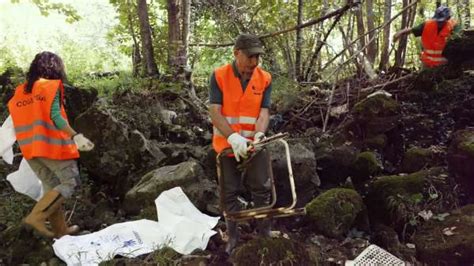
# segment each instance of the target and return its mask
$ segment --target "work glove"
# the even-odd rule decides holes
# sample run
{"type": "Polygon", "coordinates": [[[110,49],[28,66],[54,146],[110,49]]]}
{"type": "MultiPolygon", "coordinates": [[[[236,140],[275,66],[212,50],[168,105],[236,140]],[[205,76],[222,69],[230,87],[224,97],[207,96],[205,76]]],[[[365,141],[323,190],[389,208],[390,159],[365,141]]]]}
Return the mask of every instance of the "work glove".
{"type": "Polygon", "coordinates": [[[265,134],[262,132],[256,132],[254,136],[253,144],[256,144],[262,141],[266,138],[265,134]]]}
{"type": "Polygon", "coordinates": [[[93,149],[94,147],[94,145],[90,140],[83,136],[84,135],[80,133],[73,136],[73,140],[75,143],[79,151],[89,151],[93,149]]]}
{"type": "Polygon", "coordinates": [[[236,133],[231,134],[227,139],[228,142],[232,147],[233,152],[235,156],[236,161],[240,163],[240,158],[247,158],[247,143],[250,142],[250,141],[242,136],[238,133],[234,132],[236,133]]]}

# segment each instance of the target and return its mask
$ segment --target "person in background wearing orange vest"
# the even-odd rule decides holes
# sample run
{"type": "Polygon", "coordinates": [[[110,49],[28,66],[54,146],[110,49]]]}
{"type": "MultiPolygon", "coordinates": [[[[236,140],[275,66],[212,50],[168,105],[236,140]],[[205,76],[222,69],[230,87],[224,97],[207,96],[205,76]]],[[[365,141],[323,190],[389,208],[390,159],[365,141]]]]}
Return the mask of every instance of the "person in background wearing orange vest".
{"type": "Polygon", "coordinates": [[[403,29],[394,35],[393,40],[396,41],[403,35],[412,33],[417,37],[421,36],[421,39],[423,50],[421,54],[421,59],[425,67],[431,68],[446,64],[447,60],[443,55],[443,51],[449,39],[453,32],[456,33],[460,32],[461,28],[454,19],[451,18],[451,10],[447,7],[442,5],[436,9],[434,17],[431,19],[427,20],[416,27],[403,29]]]}
{"type": "Polygon", "coordinates": [[[64,235],[77,233],[79,229],[78,225],[67,227],[64,211],[62,205],[65,199],[71,197],[75,189],[79,184],[79,172],[76,160],[79,156],[78,150],[87,151],[93,149],[94,144],[82,135],[73,130],[69,124],[64,107],[64,91],[63,82],[66,78],[65,68],[60,57],[50,52],[41,52],[36,55],[29,68],[26,81],[15,89],[15,93],[8,103],[9,111],[13,121],[16,137],[23,156],[42,183],[45,195],[36,203],[29,215],[23,220],[24,224],[35,229],[44,236],[51,238],[59,238],[64,235]],[[46,225],[46,219],[50,222],[52,231],[46,225]]]}
{"type": "MultiPolygon", "coordinates": [[[[248,149],[251,142],[255,143],[264,139],[269,122],[269,115],[271,88],[271,74],[258,67],[260,56],[264,51],[262,43],[257,36],[249,34],[241,34],[236,39],[233,51],[235,61],[215,69],[210,78],[210,115],[213,125],[213,136],[212,145],[217,154],[230,147],[234,153],[230,156],[220,156],[221,179],[225,195],[223,201],[227,212],[233,212],[241,210],[238,199],[243,187],[242,173],[237,169],[238,163],[248,157],[248,149]]],[[[269,176],[270,162],[268,152],[263,150],[256,154],[246,171],[246,183],[250,189],[254,206],[259,207],[269,205],[271,198],[271,185],[269,176]]],[[[237,222],[226,219],[227,233],[229,237],[226,247],[226,251],[229,255],[237,244],[239,237],[237,222]]],[[[258,220],[257,229],[259,235],[269,237],[271,233],[271,223],[270,219],[258,220]]]]}

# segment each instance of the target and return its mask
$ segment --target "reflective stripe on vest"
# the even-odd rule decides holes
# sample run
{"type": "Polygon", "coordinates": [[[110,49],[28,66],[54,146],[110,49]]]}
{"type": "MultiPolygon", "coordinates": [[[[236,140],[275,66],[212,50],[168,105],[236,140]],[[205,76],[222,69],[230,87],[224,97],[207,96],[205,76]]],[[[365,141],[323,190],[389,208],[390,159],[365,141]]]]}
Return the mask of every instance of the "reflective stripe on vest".
{"type": "Polygon", "coordinates": [[[35,141],[40,141],[45,142],[52,145],[64,145],[62,146],[74,144],[74,141],[72,140],[57,139],[41,135],[34,135],[34,136],[30,138],[26,138],[22,140],[18,140],[19,146],[26,145],[33,143],[35,141]]]}
{"type": "Polygon", "coordinates": [[[41,120],[35,120],[32,124],[20,126],[14,128],[17,135],[18,134],[23,133],[32,130],[34,126],[42,126],[50,130],[58,130],[56,127],[56,126],[49,124],[41,120]]]}
{"type": "MultiPolygon", "coordinates": [[[[232,64],[228,64],[215,70],[215,76],[218,86],[222,93],[223,98],[222,102],[221,113],[224,117],[234,132],[237,132],[243,136],[250,139],[254,137],[256,122],[260,113],[261,105],[265,91],[271,81],[271,75],[258,67],[257,67],[252,74],[251,78],[245,90],[241,87],[241,83],[239,78],[235,76],[232,64]]],[[[213,130],[213,147],[217,153],[231,146],[223,135],[214,125],[213,130]]]]}
{"type": "MultiPolygon", "coordinates": [[[[230,126],[231,125],[244,124],[255,125],[257,119],[253,117],[250,117],[242,116],[240,117],[225,117],[230,126]]],[[[244,130],[240,130],[239,133],[240,134],[245,137],[253,137],[254,134],[253,131],[244,130]]],[[[224,136],[216,127],[215,127],[213,127],[213,133],[219,136],[225,137],[224,136]]]]}
{"type": "MultiPolygon", "coordinates": [[[[24,90],[26,84],[22,84],[17,87],[14,95],[8,103],[8,107],[13,121],[16,137],[23,155],[24,159],[31,159],[37,157],[59,160],[76,159],[79,155],[76,145],[69,135],[56,127],[51,119],[51,107],[59,88],[61,97],[61,103],[63,102],[64,89],[61,80],[55,80],[39,79],[34,84],[31,93],[25,93],[24,90]]],[[[62,117],[67,121],[67,116],[62,103],[60,109],[62,117]]]]}
{"type": "Polygon", "coordinates": [[[421,59],[425,66],[430,67],[435,67],[441,65],[446,64],[448,60],[442,56],[443,51],[454,27],[457,23],[451,19],[446,22],[442,29],[438,33],[438,23],[434,20],[426,20],[423,30],[422,35],[421,41],[422,39],[423,50],[421,54],[421,59]]]}

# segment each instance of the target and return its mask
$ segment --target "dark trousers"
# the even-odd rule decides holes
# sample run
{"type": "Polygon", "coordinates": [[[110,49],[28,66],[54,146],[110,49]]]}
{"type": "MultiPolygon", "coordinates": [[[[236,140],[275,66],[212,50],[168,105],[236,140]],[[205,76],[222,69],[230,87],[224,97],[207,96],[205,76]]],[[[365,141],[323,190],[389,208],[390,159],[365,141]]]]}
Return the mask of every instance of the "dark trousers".
{"type": "Polygon", "coordinates": [[[237,198],[241,193],[244,187],[244,182],[249,188],[255,207],[261,207],[270,204],[271,196],[271,183],[269,171],[271,166],[268,152],[264,149],[258,152],[252,159],[243,174],[237,167],[238,163],[234,157],[220,156],[221,171],[220,186],[223,197],[222,201],[226,212],[234,212],[240,210],[240,205],[237,198]]]}

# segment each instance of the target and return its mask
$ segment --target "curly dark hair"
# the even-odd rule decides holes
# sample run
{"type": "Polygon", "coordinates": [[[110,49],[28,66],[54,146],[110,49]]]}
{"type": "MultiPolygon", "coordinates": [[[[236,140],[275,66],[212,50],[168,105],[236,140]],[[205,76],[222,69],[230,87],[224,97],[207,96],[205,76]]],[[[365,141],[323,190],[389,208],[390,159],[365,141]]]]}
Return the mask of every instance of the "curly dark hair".
{"type": "Polygon", "coordinates": [[[51,52],[45,51],[37,54],[36,55],[29,68],[27,75],[27,82],[25,88],[25,93],[31,93],[34,84],[37,80],[41,78],[50,79],[59,79],[65,82],[66,78],[65,69],[62,59],[57,55],[51,52]]]}

